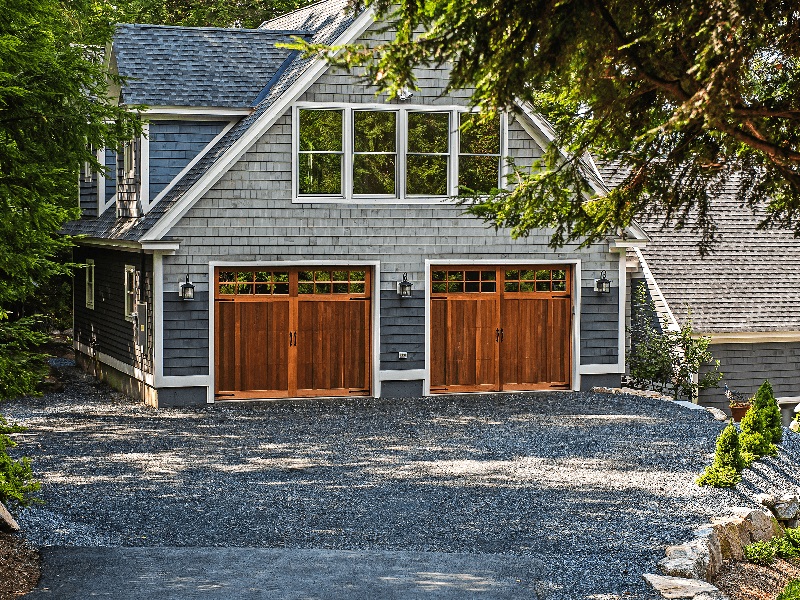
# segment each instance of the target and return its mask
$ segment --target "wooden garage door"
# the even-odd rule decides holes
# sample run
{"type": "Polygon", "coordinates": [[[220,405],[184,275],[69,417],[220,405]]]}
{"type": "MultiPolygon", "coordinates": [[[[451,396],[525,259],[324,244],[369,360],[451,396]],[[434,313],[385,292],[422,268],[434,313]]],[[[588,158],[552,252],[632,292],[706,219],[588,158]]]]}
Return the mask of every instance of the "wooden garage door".
{"type": "Polygon", "coordinates": [[[431,270],[431,392],[454,392],[553,389],[570,388],[572,359],[571,328],[572,319],[571,274],[569,268],[558,266],[492,267],[449,267],[431,270]]]}
{"type": "Polygon", "coordinates": [[[370,391],[370,332],[371,328],[370,273],[367,269],[348,267],[279,269],[251,268],[217,268],[215,275],[215,393],[218,399],[268,398],[334,395],[368,395],[370,391]]]}

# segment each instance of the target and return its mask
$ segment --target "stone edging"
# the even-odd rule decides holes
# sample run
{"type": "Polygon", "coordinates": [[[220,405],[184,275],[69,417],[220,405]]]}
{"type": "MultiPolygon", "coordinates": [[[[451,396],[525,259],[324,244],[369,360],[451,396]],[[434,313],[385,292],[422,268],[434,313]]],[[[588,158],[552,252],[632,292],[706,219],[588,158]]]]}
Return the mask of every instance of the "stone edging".
{"type": "Polygon", "coordinates": [[[644,574],[644,578],[662,597],[672,600],[727,600],[727,596],[709,582],[720,570],[725,559],[740,560],[744,558],[744,547],[755,541],[764,541],[783,534],[782,528],[773,516],[759,509],[737,507],[729,509],[729,515],[712,518],[710,523],[698,527],[694,532],[695,537],[686,543],[667,547],[666,557],[657,564],[664,575],[644,574]]]}

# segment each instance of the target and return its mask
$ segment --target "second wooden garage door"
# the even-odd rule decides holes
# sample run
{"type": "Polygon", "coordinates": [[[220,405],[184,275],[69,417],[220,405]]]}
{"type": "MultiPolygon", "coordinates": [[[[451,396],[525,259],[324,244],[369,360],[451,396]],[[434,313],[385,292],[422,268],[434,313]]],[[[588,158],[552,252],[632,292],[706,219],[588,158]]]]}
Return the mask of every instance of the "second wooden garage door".
{"type": "Polygon", "coordinates": [[[460,392],[549,389],[565,389],[570,387],[572,358],[571,333],[572,314],[571,273],[567,267],[537,266],[513,267],[448,267],[431,270],[431,392],[460,392]]]}
{"type": "Polygon", "coordinates": [[[299,268],[286,269],[242,268],[217,268],[215,275],[215,394],[218,399],[268,398],[337,395],[368,395],[370,391],[370,310],[370,273],[367,269],[327,267],[323,269],[299,268]]]}

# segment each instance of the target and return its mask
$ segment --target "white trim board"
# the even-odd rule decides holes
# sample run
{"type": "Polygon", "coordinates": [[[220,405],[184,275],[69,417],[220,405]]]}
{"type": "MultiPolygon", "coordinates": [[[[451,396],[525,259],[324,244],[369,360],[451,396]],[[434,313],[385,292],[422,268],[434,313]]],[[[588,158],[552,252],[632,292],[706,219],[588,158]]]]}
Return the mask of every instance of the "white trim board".
{"type": "Polygon", "coordinates": [[[113,368],[116,370],[148,385],[154,388],[154,378],[153,374],[145,372],[138,368],[123,362],[99,351],[95,352],[90,347],[75,340],[73,344],[74,349],[91,358],[93,358],[104,364],[113,368]]]}
{"type": "Polygon", "coordinates": [[[668,327],[671,331],[680,331],[680,325],[672,312],[642,254],[639,248],[634,247],[633,250],[638,259],[647,283],[652,298],[656,305],[656,310],[661,322],[666,315],[668,327]]]}
{"type": "Polygon", "coordinates": [[[208,291],[209,337],[209,377],[207,393],[207,404],[215,403],[214,393],[215,387],[215,340],[214,329],[215,325],[214,294],[213,284],[215,267],[244,267],[341,266],[361,266],[373,268],[372,293],[371,301],[372,309],[371,346],[372,350],[371,378],[372,388],[372,397],[380,397],[381,389],[380,366],[380,261],[346,260],[291,260],[287,261],[211,261],[208,265],[209,287],[208,291]]]}
{"type": "MultiPolygon", "coordinates": [[[[252,147],[300,96],[330,67],[326,61],[319,59],[311,65],[307,69],[256,121],[215,163],[165,214],[156,225],[143,236],[142,240],[160,240],[212,186],[252,147]]],[[[341,36],[330,45],[335,46],[350,44],[366,31],[373,21],[374,9],[369,8],[359,15],[341,36]]]]}
{"type": "Polygon", "coordinates": [[[222,118],[226,119],[232,117],[242,117],[247,116],[253,112],[253,108],[200,107],[172,106],[151,106],[140,112],[141,115],[146,115],[149,120],[174,120],[181,117],[192,120],[216,120],[222,118]]]}
{"type": "Polygon", "coordinates": [[[729,343],[738,344],[773,343],[800,342],[800,332],[796,331],[767,331],[763,332],[739,332],[717,333],[706,333],[698,332],[695,337],[711,337],[711,345],[729,343]]]}
{"type": "Polygon", "coordinates": [[[425,369],[411,369],[407,370],[385,370],[379,371],[379,379],[382,381],[416,381],[425,379],[425,369]]]}

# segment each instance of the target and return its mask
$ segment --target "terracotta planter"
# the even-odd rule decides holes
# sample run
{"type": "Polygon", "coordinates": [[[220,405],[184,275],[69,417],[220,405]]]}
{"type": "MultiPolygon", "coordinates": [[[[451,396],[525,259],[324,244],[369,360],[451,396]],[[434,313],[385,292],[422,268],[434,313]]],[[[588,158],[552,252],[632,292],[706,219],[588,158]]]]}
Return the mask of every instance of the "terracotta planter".
{"type": "Polygon", "coordinates": [[[740,422],[750,407],[750,403],[745,405],[738,405],[730,406],[732,417],[734,422],[740,422]]]}

